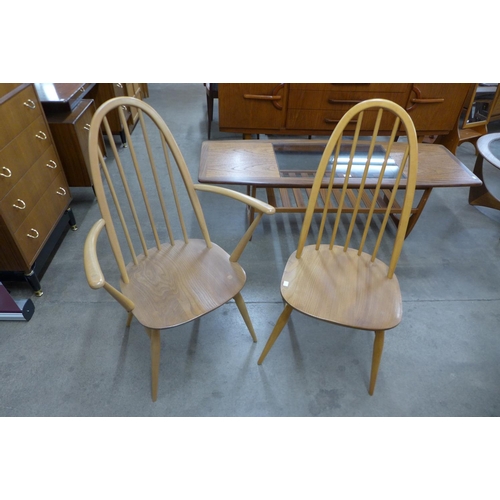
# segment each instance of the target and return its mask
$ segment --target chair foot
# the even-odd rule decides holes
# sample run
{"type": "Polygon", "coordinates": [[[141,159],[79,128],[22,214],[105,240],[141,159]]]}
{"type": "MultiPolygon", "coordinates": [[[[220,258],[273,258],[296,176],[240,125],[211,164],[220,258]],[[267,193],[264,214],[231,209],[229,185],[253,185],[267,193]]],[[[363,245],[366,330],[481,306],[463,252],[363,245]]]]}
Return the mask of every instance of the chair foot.
{"type": "Polygon", "coordinates": [[[267,354],[280,334],[287,322],[293,309],[287,302],[285,307],[277,321],[277,322],[266,344],[258,361],[258,365],[261,365],[267,355],[267,354]]]}
{"type": "Polygon", "coordinates": [[[380,363],[384,344],[384,331],[375,331],[375,336],[373,348],[372,362],[370,383],[369,390],[369,394],[373,395],[374,391],[380,363]]]}

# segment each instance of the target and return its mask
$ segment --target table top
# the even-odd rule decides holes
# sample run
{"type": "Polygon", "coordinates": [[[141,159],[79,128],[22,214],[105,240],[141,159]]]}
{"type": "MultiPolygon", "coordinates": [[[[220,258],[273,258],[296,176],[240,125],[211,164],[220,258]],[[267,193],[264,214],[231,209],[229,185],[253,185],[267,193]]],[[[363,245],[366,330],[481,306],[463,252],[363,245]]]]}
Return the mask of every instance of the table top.
{"type": "MultiPolygon", "coordinates": [[[[307,140],[284,139],[280,140],[242,140],[204,141],[202,146],[198,181],[203,183],[251,185],[266,187],[306,186],[311,185],[313,175],[327,141],[323,140],[307,140]],[[293,175],[295,166],[291,165],[295,156],[301,164],[300,172],[310,171],[312,176],[293,175]]],[[[442,145],[418,143],[419,150],[417,182],[417,189],[440,187],[455,187],[481,185],[481,180],[475,175],[456,157],[442,145]]],[[[395,142],[391,156],[399,166],[405,144],[395,142]]],[[[353,188],[357,182],[352,180],[353,188]]]]}
{"type": "Polygon", "coordinates": [[[73,110],[85,96],[95,85],[95,83],[34,83],[39,98],[45,111],[56,113],[69,112],[73,110]]]}
{"type": "Polygon", "coordinates": [[[489,162],[496,167],[500,169],[500,133],[492,133],[484,135],[478,139],[477,143],[477,147],[480,154],[489,162]]]}

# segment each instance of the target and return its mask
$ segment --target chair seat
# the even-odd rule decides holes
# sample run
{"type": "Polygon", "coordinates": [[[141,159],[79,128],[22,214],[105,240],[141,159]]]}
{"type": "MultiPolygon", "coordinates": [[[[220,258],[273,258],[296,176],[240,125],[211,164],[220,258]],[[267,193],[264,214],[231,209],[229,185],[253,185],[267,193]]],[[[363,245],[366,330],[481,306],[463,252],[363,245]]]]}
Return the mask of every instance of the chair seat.
{"type": "Polygon", "coordinates": [[[130,282],[126,284],[120,281],[122,293],[135,303],[133,314],[141,324],[148,328],[161,329],[177,326],[201,316],[217,308],[232,299],[242,288],[246,280],[245,272],[239,264],[229,261],[229,255],[220,247],[212,243],[212,248],[208,248],[204,240],[191,240],[187,243],[175,240],[175,245],[163,244],[160,250],[155,248],[148,250],[149,256],[139,255],[137,266],[132,263],[126,266],[130,282]]]}
{"type": "Polygon", "coordinates": [[[358,257],[357,250],[349,248],[345,253],[342,246],[334,246],[331,251],[328,245],[322,244],[317,251],[314,245],[305,246],[300,259],[296,259],[296,251],[291,255],[286,265],[281,282],[281,292],[283,297],[293,308],[313,317],[352,328],[370,330],[387,330],[398,325],[402,316],[402,301],[399,284],[395,274],[391,279],[387,278],[388,266],[377,258],[372,264],[370,255],[363,253],[358,257]]]}

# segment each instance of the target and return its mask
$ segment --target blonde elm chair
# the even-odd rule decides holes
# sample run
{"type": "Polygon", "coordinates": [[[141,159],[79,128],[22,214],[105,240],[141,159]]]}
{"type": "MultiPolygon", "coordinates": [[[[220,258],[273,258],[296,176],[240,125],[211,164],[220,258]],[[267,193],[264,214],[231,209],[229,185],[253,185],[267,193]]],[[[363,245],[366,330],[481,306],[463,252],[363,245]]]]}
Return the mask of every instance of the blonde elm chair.
{"type": "Polygon", "coordinates": [[[314,318],[355,329],[375,331],[369,393],[373,395],[383,348],[385,331],[398,326],[402,317],[402,299],[399,284],[394,272],[403,246],[414,195],[417,170],[418,148],[416,132],[411,119],[405,110],[393,102],[381,99],[373,99],[354,105],[340,120],[329,140],[315,176],[296,251],[289,257],[281,281],[281,292],[285,305],[258,361],[262,363],[287,322],[292,311],[296,310],[314,318]],[[389,217],[391,207],[398,193],[403,188],[404,198],[397,232],[386,251],[388,264],[377,258],[389,217]],[[382,123],[393,123],[392,136],[382,139],[377,136],[382,123]],[[339,207],[333,222],[327,212],[329,203],[333,196],[337,197],[339,207]],[[384,215],[378,215],[376,220],[372,217],[377,199],[383,199],[387,209],[384,215]],[[318,196],[324,199],[324,209],[320,222],[313,218],[318,196]],[[370,139],[361,139],[360,129],[366,130],[369,124],[374,128],[370,139]],[[371,207],[367,215],[358,214],[358,208],[367,204],[371,207]],[[349,222],[348,215],[341,212],[348,202],[353,211],[349,222]],[[310,232],[316,232],[314,244],[305,244],[310,232]],[[396,143],[396,136],[407,135],[407,143],[396,143]],[[371,244],[371,250],[365,249],[368,240],[371,244]],[[373,196],[365,196],[368,189],[372,191],[373,196]],[[380,197],[389,188],[391,194],[380,197]]]}
{"type": "Polygon", "coordinates": [[[165,122],[149,104],[131,97],[118,97],[101,104],[90,124],[89,147],[92,179],[102,218],[95,223],[88,234],[84,248],[84,266],[89,286],[94,289],[104,288],[128,313],[127,327],[134,317],[143,325],[150,339],[151,356],[152,400],[157,400],[160,359],[160,331],[192,321],[234,299],[253,340],[257,339],[241,293],[247,277],[238,260],[263,214],[273,214],[275,210],[272,206],[240,193],[215,186],[194,184],[180,150],[165,122]],[[197,192],[201,191],[224,195],[249,205],[257,211],[258,217],[245,233],[230,255],[211,241],[197,192]],[[118,288],[105,279],[97,254],[99,235],[105,227],[113,255],[119,270],[118,288]],[[124,129],[128,147],[117,149],[106,116],[117,109],[124,129]],[[138,111],[140,125],[131,137],[124,112],[128,106],[138,111]],[[108,137],[112,155],[105,160],[99,146],[99,133],[101,129],[108,137]],[[188,228],[197,224],[197,239],[188,237],[188,228]],[[182,210],[184,204],[194,212],[194,217],[187,219],[182,210]],[[130,256],[127,263],[125,249],[130,256]]]}

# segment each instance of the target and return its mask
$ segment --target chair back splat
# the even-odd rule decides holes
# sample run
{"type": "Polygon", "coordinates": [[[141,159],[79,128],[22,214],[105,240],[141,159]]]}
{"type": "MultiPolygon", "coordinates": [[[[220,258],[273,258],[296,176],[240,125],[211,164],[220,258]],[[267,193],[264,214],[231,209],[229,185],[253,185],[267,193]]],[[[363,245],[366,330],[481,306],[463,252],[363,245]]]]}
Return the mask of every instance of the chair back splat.
{"type": "Polygon", "coordinates": [[[117,97],[101,105],[94,115],[90,126],[89,150],[92,179],[102,218],[95,223],[86,239],[84,251],[84,264],[88,283],[93,289],[105,288],[129,313],[127,326],[134,317],[143,325],[151,341],[152,377],[152,398],[156,400],[158,385],[160,343],[159,331],[192,321],[234,299],[254,342],[257,338],[240,292],[247,278],[238,260],[263,214],[273,214],[276,210],[266,203],[238,192],[216,186],[193,184],[190,173],[178,146],[166,124],[157,112],[145,102],[131,97],[117,97]],[[247,204],[258,213],[254,223],[248,228],[231,255],[211,241],[197,191],[222,195],[247,204]],[[117,288],[105,279],[97,254],[98,236],[105,227],[113,255],[116,261],[121,279],[117,288]],[[110,126],[111,118],[115,124],[118,119],[125,134],[125,147],[117,148],[110,126]],[[132,134],[129,128],[129,117],[132,112],[138,115],[140,125],[132,134]],[[100,148],[104,142],[107,151],[100,148]],[[107,140],[103,142],[101,133],[107,140]]]}
{"type": "Polygon", "coordinates": [[[389,266],[389,277],[393,275],[403,244],[414,197],[417,171],[417,155],[418,145],[415,129],[411,119],[402,108],[392,101],[380,99],[373,99],[359,104],[347,112],[339,122],[328,142],[318,167],[300,235],[296,257],[300,258],[308,237],[318,196],[322,197],[325,202],[316,241],[316,249],[324,239],[325,227],[330,219],[328,212],[333,195],[337,199],[338,207],[329,242],[330,250],[338,238],[340,220],[350,215],[350,223],[343,242],[344,251],[353,246],[351,240],[355,227],[359,227],[360,218],[358,212],[361,205],[370,209],[364,220],[362,236],[356,245],[359,256],[364,250],[368,234],[374,227],[372,223],[374,211],[382,196],[386,209],[379,227],[376,242],[370,253],[373,262],[377,255],[399,187],[404,187],[404,199],[399,223],[389,266]],[[393,122],[392,133],[387,137],[378,137],[381,123],[393,122]],[[372,123],[373,132],[371,137],[360,137],[360,130],[368,127],[367,122],[372,123]],[[399,135],[406,135],[408,143],[396,142],[399,135]],[[342,213],[348,202],[353,209],[350,214],[342,213]],[[410,149],[415,153],[410,156],[410,149]],[[371,196],[366,195],[369,189],[371,196]]]}

